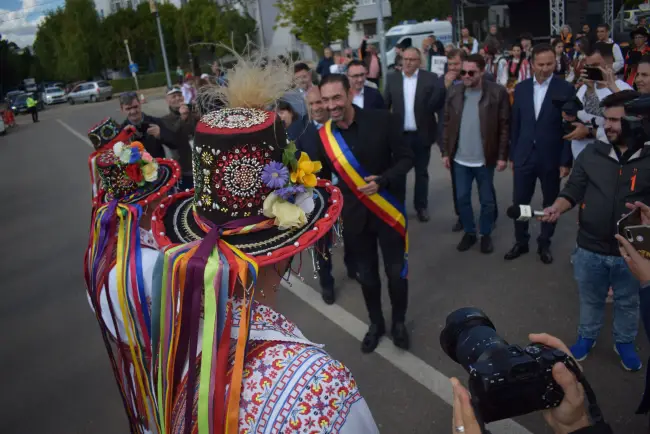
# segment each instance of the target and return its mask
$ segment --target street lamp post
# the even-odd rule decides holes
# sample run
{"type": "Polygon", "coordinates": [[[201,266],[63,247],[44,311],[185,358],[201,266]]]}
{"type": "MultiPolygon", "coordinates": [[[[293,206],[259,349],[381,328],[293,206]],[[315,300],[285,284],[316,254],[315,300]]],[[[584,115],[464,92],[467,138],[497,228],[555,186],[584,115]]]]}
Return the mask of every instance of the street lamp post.
{"type": "Polygon", "coordinates": [[[380,54],[382,74],[382,86],[384,90],[387,82],[387,64],[386,49],[385,40],[384,19],[383,8],[382,4],[384,0],[376,0],[378,7],[377,30],[379,37],[380,50],[380,54]]]}
{"type": "MultiPolygon", "coordinates": [[[[133,63],[127,39],[125,39],[124,42],[126,49],[130,68],[133,63]]],[[[131,69],[131,72],[135,82],[137,92],[138,90],[139,92],[139,85],[138,81],[137,74],[135,70],[131,69]]]]}
{"type": "Polygon", "coordinates": [[[168,63],[166,51],[160,18],[157,6],[155,0],[149,0],[150,9],[152,14],[154,15],[156,19],[162,53],[163,60],[166,76],[168,90],[172,88],[172,83],[168,63]]]}

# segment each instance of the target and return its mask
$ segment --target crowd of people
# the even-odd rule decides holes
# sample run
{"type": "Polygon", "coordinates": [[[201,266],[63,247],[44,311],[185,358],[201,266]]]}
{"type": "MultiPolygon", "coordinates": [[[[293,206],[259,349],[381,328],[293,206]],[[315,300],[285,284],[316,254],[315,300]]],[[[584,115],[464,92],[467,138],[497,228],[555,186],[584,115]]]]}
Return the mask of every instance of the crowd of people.
{"type": "MultiPolygon", "coordinates": [[[[296,367],[305,382],[316,384],[310,370],[319,351],[287,319],[280,316],[278,329],[250,329],[243,318],[278,318],[265,294],[273,294],[293,255],[310,247],[325,304],[337,302],[331,255],[335,236],[342,235],[346,275],[360,284],[370,322],[360,350],[372,353],[389,329],[394,346],[408,351],[411,342],[405,322],[408,304],[408,245],[406,186],[408,171],[414,169],[413,208],[421,225],[429,221],[429,164],[434,143],[439,147],[444,168],[449,169],[456,220],[451,230],[463,233],[456,249],[464,253],[478,243],[483,254],[494,252],[491,234],[498,216],[494,172],[512,171],[514,206],[530,205],[539,179],[544,209],[536,250],[542,264],[552,264],[551,242],[559,216],[574,207],[580,207],[576,248],[571,258],[579,291],[579,324],[575,343],[570,348],[548,335],[530,339],[570,353],[583,362],[597,342],[609,290],[613,298],[615,351],[626,371],[639,371],[642,366],[635,344],[640,316],[650,328],[650,298],[645,292],[650,280],[650,265],[616,229],[620,216],[635,210],[650,224],[650,153],[643,141],[625,134],[626,105],[650,91],[650,56],[646,56],[648,32],[643,26],[631,33],[635,45],[625,55],[609,37],[609,27],[601,25],[593,36],[587,25],[574,39],[567,25],[551,44],[533,44],[531,35],[523,35],[504,58],[497,27],[493,27],[483,46],[464,29],[459,47],[445,47],[430,36],[420,48],[401,46],[396,69],[383,78],[376,49],[364,41],[358,56],[349,50],[336,62],[329,48],[314,70],[304,61],[292,65],[291,90],[260,92],[250,107],[250,76],[243,86],[236,66],[225,78],[219,69],[197,86],[189,76],[166,94],[170,113],[159,119],[144,114],[136,93],[121,94],[120,106],[127,119],[111,130],[128,132],[128,139],[100,141],[93,158],[95,243],[86,262],[89,296],[111,347],[116,345],[124,366],[115,369],[132,427],[139,432],[184,432],[214,410],[219,419],[229,412],[240,415],[239,425],[244,423],[269,433],[239,411],[249,411],[255,386],[242,389],[242,402],[231,393],[226,406],[200,400],[226,390],[212,387],[213,381],[224,387],[223,369],[250,369],[277,360],[279,347],[267,352],[266,342],[309,353],[312,360],[296,367]],[[147,254],[113,258],[114,265],[141,271],[137,280],[106,268],[104,260],[120,253],[107,248],[104,229],[112,217],[120,227],[121,210],[139,227],[142,245],[151,248],[147,254]],[[379,264],[380,248],[392,310],[390,330],[383,316],[379,264]],[[231,318],[225,305],[240,311],[233,326],[231,360],[222,353],[232,339],[215,340],[231,318]],[[446,55],[446,72],[440,76],[430,71],[431,56],[446,55]],[[472,188],[476,181],[480,205],[478,221],[472,208],[472,188]],[[164,368],[165,394],[153,383],[159,368],[164,368]],[[254,306],[249,291],[257,286],[263,298],[254,306]],[[136,360],[127,354],[135,345],[146,357],[136,360]],[[173,151],[177,162],[165,159],[164,145],[173,151]],[[202,278],[222,268],[220,281],[202,278]],[[136,306],[137,318],[125,313],[128,302],[136,306]],[[247,335],[261,349],[244,349],[247,335]],[[223,88],[218,98],[205,89],[215,86],[223,88]],[[208,376],[207,389],[198,381],[199,372],[208,376]],[[201,325],[190,320],[190,311],[201,316],[201,325]],[[116,314],[109,298],[121,301],[116,314]],[[157,161],[157,176],[152,176],[151,160],[157,161]],[[205,356],[217,346],[223,355],[205,356]],[[208,365],[193,355],[203,351],[208,365]],[[160,192],[178,190],[167,200],[160,192]],[[128,170],[134,163],[143,175],[128,170]]],[[[327,432],[372,433],[378,430],[348,371],[323,353],[325,364],[343,375],[339,385],[346,388],[350,415],[337,410],[325,423],[344,428],[327,432]]],[[[584,394],[567,393],[561,406],[546,417],[557,432],[610,432],[601,425],[591,427],[583,407],[584,394]]],[[[476,433],[466,391],[454,380],[454,431],[476,433]]],[[[515,244],[503,257],[510,262],[529,252],[530,235],[527,218],[514,221],[515,244]]],[[[241,67],[258,68],[259,86],[274,82],[263,74],[278,73],[286,66],[283,61],[241,67]]],[[[552,375],[566,391],[581,390],[572,374],[559,366],[552,375]]],[[[285,396],[288,407],[315,396],[285,396]]]]}

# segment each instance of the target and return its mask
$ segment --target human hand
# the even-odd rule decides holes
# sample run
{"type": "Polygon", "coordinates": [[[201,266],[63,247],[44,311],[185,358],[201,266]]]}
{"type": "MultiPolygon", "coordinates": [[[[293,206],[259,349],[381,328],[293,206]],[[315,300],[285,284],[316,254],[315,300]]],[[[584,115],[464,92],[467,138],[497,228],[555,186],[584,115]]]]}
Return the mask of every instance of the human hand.
{"type": "Polygon", "coordinates": [[[186,104],[182,104],[179,109],[179,111],[181,118],[185,119],[189,116],[190,112],[189,108],[186,104]]]}
{"type": "Polygon", "coordinates": [[[605,68],[599,67],[603,75],[604,80],[598,82],[607,87],[611,90],[617,92],[618,90],[616,83],[616,77],[612,68],[610,67],[605,68]]]}
{"type": "Polygon", "coordinates": [[[618,234],[614,235],[619,242],[619,250],[630,270],[637,280],[643,283],[650,281],[650,260],[644,258],[639,253],[626,238],[618,234]]]}
{"type": "Polygon", "coordinates": [[[452,434],[457,434],[461,432],[468,434],[481,434],[481,429],[474,412],[471,402],[469,392],[460,383],[455,377],[450,379],[453,390],[453,407],[452,434]]]}
{"type": "Polygon", "coordinates": [[[498,172],[502,172],[503,171],[507,168],[507,161],[503,160],[498,160],[497,162],[496,169],[498,172]]]}
{"type": "Polygon", "coordinates": [[[638,208],[640,209],[640,213],[642,224],[646,225],[650,225],[650,207],[639,201],[633,203],[626,203],[626,207],[632,211],[638,208]]]}
{"type": "Polygon", "coordinates": [[[565,178],[565,177],[569,176],[570,172],[571,169],[568,167],[563,167],[565,166],[561,167],[560,168],[560,176],[561,178],[565,178]]]}
{"type": "Polygon", "coordinates": [[[541,222],[555,223],[558,219],[561,214],[558,208],[554,205],[548,207],[543,210],[545,215],[538,217],[538,220],[543,221],[541,222]]]}
{"type": "Polygon", "coordinates": [[[152,136],[159,140],[160,137],[160,128],[159,126],[155,124],[151,124],[147,130],[147,134],[152,136]]]}
{"type": "Polygon", "coordinates": [[[442,157],[442,162],[444,167],[448,170],[449,170],[451,166],[450,162],[450,158],[448,157],[442,157]]]}
{"type": "Polygon", "coordinates": [[[378,192],[379,188],[378,184],[374,181],[380,177],[373,175],[369,176],[364,178],[364,179],[367,183],[366,185],[359,187],[358,186],[358,190],[365,194],[369,196],[370,195],[375,194],[378,192]]]}
{"type": "Polygon", "coordinates": [[[563,139],[568,140],[582,140],[588,137],[589,133],[589,128],[584,124],[580,122],[573,122],[572,125],[576,126],[575,130],[568,134],[563,137],[563,139]]]}
{"type": "MultiPolygon", "coordinates": [[[[585,398],[584,388],[577,380],[574,374],[566,367],[564,363],[558,363],[553,366],[552,373],[554,379],[564,392],[564,398],[558,407],[543,412],[543,416],[547,423],[553,430],[555,434],[567,434],[589,426],[590,424],[586,409],[584,404],[585,398]]],[[[545,345],[545,346],[557,349],[573,357],[570,351],[561,340],[553,336],[546,334],[530,334],[529,338],[531,342],[545,345]]]]}
{"type": "Polygon", "coordinates": [[[513,172],[514,172],[515,166],[513,161],[510,161],[510,167],[513,172]]]}

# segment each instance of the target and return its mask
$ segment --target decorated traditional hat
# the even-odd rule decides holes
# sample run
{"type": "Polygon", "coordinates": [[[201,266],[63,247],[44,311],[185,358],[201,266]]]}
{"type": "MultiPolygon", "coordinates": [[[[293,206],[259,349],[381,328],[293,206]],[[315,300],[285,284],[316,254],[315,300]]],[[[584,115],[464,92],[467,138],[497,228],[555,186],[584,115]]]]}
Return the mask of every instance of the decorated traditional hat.
{"type": "Polygon", "coordinates": [[[217,431],[230,434],[238,432],[238,416],[249,323],[259,267],[287,260],[315,243],[329,232],[337,220],[343,205],[340,191],[328,181],[316,178],[322,164],[313,161],[304,153],[298,156],[294,144],[289,142],[279,116],[263,109],[286,92],[293,79],[288,65],[263,65],[241,58],[229,75],[229,86],[202,89],[199,100],[218,99],[225,102],[226,108],[205,114],[197,124],[192,157],[195,189],[168,197],[162,201],[152,216],[152,230],[158,244],[164,252],[160,277],[160,302],[154,302],[151,321],[160,324],[160,334],[153,338],[159,355],[158,369],[168,387],[157,402],[161,420],[170,425],[175,399],[185,400],[185,428],[198,424],[222,429],[217,431]],[[234,314],[247,321],[242,321],[232,363],[228,357],[231,347],[230,329],[234,314]],[[227,300],[234,295],[235,288],[243,288],[241,309],[229,313],[227,300]],[[186,368],[187,382],[181,379],[186,368]],[[194,388],[200,371],[200,383],[194,388]]]}
{"type": "Polygon", "coordinates": [[[124,132],[122,126],[109,116],[91,128],[88,132],[88,136],[95,150],[100,151],[105,149],[116,141],[120,141],[127,142],[128,130],[124,132]]]}
{"type": "Polygon", "coordinates": [[[117,199],[120,203],[145,205],[166,196],[175,185],[180,177],[180,166],[173,160],[160,158],[156,159],[152,158],[150,154],[144,150],[142,143],[136,141],[131,143],[117,142],[110,149],[97,153],[94,160],[94,167],[99,177],[101,188],[94,201],[96,205],[117,199]]]}

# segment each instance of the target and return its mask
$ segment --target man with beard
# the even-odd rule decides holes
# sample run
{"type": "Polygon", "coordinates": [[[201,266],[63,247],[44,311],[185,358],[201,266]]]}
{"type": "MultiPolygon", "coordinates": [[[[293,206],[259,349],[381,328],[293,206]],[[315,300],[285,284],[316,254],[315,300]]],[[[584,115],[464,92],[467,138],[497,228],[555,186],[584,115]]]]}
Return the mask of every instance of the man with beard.
{"type": "Polygon", "coordinates": [[[634,90],[625,90],[606,97],[601,103],[604,107],[605,131],[609,143],[597,141],[587,146],[576,159],[572,172],[565,187],[552,205],[544,210],[543,222],[555,223],[561,214],[580,204],[579,227],[577,238],[577,249],[573,255],[574,275],[579,288],[580,310],[577,342],[570,349],[577,361],[583,361],[593,348],[603,323],[604,310],[608,289],[612,287],[614,298],[614,319],[613,330],[615,345],[614,351],[620,358],[623,368],[629,371],[637,371],[642,367],[634,342],[638,331],[640,283],[628,268],[620,252],[616,237],[618,220],[629,211],[626,202],[650,203],[650,150],[642,141],[628,138],[622,135],[622,119],[626,115],[624,105],[641,95],[634,90]]]}
{"type": "Polygon", "coordinates": [[[175,87],[168,91],[166,99],[169,107],[169,113],[161,118],[165,126],[176,138],[177,145],[175,150],[182,172],[182,177],[180,187],[183,190],[193,188],[193,181],[190,140],[193,136],[199,118],[198,114],[191,112],[188,107],[184,102],[181,88],[175,87]]]}
{"type": "Polygon", "coordinates": [[[361,350],[365,353],[373,352],[386,330],[381,303],[381,283],[379,273],[377,244],[381,247],[392,307],[392,334],[394,346],[404,349],[409,349],[409,337],[405,322],[408,297],[407,265],[408,237],[406,231],[405,196],[406,175],[413,165],[413,151],[404,138],[401,118],[385,110],[359,109],[353,102],[354,95],[347,77],[341,74],[331,74],[323,79],[320,85],[321,97],[331,117],[319,131],[321,142],[319,160],[336,174],[344,200],[342,215],[345,227],[344,242],[350,249],[357,267],[358,277],[370,319],[370,327],[362,342],[361,350]]]}

